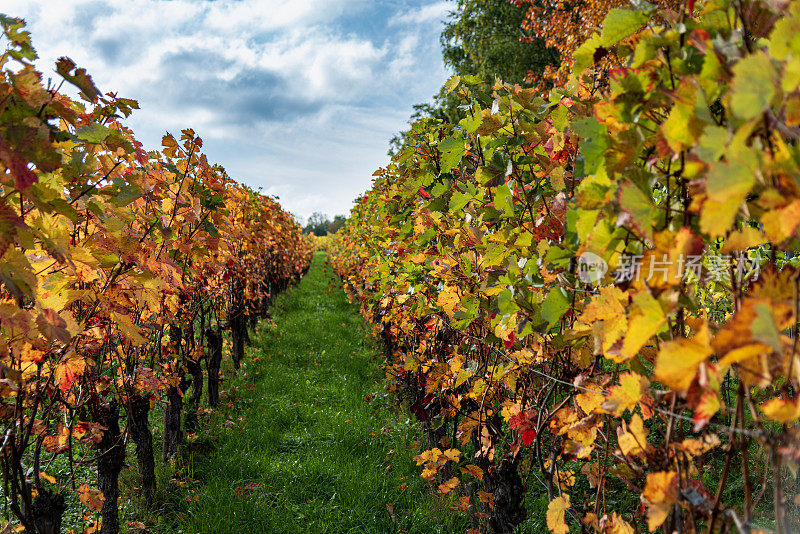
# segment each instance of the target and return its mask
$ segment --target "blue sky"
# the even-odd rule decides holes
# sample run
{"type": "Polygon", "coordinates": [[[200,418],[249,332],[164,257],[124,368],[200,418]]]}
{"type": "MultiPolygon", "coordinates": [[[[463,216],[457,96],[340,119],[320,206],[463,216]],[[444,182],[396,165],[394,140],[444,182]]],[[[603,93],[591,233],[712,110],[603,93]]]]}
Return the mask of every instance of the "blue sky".
{"type": "Polygon", "coordinates": [[[209,160],[222,164],[235,179],[279,197],[283,206],[304,221],[313,212],[347,214],[355,197],[369,187],[373,170],[387,163],[388,142],[394,133],[405,128],[413,104],[429,100],[448,77],[437,44],[443,21],[456,2],[448,0],[4,0],[0,12],[26,19],[40,58],[36,66],[48,77],[58,56],[67,56],[89,70],[100,89],[138,100],[142,109],[133,114],[129,123],[147,148],[157,148],[164,133],[191,127],[201,135],[209,160]]]}

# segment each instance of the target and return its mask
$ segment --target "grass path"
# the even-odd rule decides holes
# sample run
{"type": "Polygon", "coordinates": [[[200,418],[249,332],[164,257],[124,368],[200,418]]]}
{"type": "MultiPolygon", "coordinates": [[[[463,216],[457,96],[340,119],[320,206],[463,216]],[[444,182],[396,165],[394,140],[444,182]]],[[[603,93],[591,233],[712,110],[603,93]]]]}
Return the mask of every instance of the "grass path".
{"type": "Polygon", "coordinates": [[[260,324],[245,365],[231,382],[226,404],[205,418],[205,430],[193,440],[180,470],[192,493],[177,502],[164,531],[189,533],[390,532],[462,532],[466,529],[441,500],[433,496],[422,479],[412,458],[419,450],[414,441],[421,438],[408,416],[393,409],[389,397],[384,394],[380,369],[374,357],[377,351],[366,323],[347,301],[325,261],[325,255],[318,252],[308,275],[293,289],[278,298],[272,312],[275,325],[260,324]]]}

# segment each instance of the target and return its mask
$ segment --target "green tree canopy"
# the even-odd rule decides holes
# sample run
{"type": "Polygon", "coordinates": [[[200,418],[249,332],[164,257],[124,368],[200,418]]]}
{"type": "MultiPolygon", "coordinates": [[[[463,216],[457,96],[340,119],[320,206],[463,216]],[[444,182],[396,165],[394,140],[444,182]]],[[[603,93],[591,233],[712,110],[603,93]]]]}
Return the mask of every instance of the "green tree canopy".
{"type": "Polygon", "coordinates": [[[547,48],[542,39],[531,42],[520,42],[523,35],[522,25],[527,10],[506,0],[457,0],[457,7],[451,14],[440,37],[444,61],[457,75],[473,74],[492,82],[496,76],[511,84],[525,84],[524,78],[529,70],[542,73],[547,65],[555,65],[560,57],[555,49],[547,48]]]}
{"type": "Polygon", "coordinates": [[[327,215],[320,212],[315,212],[309,217],[307,225],[303,229],[305,233],[312,233],[317,236],[323,236],[332,233],[336,233],[344,224],[347,218],[343,215],[336,215],[332,221],[331,221],[327,215]]]}

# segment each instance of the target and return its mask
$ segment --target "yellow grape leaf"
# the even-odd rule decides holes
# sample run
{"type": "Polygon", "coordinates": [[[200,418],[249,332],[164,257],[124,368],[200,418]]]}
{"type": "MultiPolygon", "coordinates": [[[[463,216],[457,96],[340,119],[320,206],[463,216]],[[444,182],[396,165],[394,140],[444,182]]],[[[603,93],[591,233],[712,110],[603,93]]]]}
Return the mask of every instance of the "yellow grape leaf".
{"type": "Polygon", "coordinates": [[[574,470],[566,470],[564,471],[559,471],[553,474],[553,483],[557,485],[563,491],[568,491],[571,487],[575,485],[576,479],[574,470]]]}
{"type": "Polygon", "coordinates": [[[698,321],[694,336],[690,338],[682,338],[672,341],[663,343],[657,357],[654,375],[656,379],[672,389],[680,393],[685,393],[693,380],[701,363],[705,361],[713,352],[710,343],[710,333],[706,321],[698,321]]]}
{"type": "Polygon", "coordinates": [[[632,317],[629,317],[629,325],[621,348],[618,354],[608,352],[606,356],[618,363],[623,363],[636,355],[649,339],[659,331],[666,321],[666,317],[658,301],[646,291],[642,290],[634,295],[632,317]]]}
{"type": "Polygon", "coordinates": [[[40,471],[39,474],[40,478],[45,480],[51,483],[51,484],[55,484],[56,482],[56,478],[43,471],[40,471]]]}
{"type": "Polygon", "coordinates": [[[628,523],[617,513],[613,512],[611,516],[604,516],[601,521],[602,529],[601,531],[607,534],[635,534],[633,527],[628,523]]]}
{"type": "Polygon", "coordinates": [[[0,381],[0,398],[6,398],[16,396],[19,390],[19,385],[12,380],[7,378],[2,378],[0,381]]]}
{"type": "Polygon", "coordinates": [[[603,286],[587,305],[579,319],[581,322],[590,323],[599,320],[603,320],[616,317],[625,314],[625,306],[628,300],[628,294],[615,286],[603,286]]]}
{"type": "MultiPolygon", "coordinates": [[[[736,251],[743,251],[749,248],[754,247],[767,242],[767,239],[762,232],[755,228],[746,225],[743,229],[734,231],[729,234],[726,239],[721,250],[721,254],[729,254],[736,251]]],[[[762,216],[762,223],[764,223],[764,216],[762,216]]],[[[774,211],[765,214],[775,213],[774,211]]]]}
{"type": "Polygon", "coordinates": [[[649,447],[647,440],[649,432],[644,426],[643,422],[639,414],[634,414],[629,424],[619,428],[618,433],[618,440],[621,451],[625,456],[639,454],[645,452],[649,447]],[[626,431],[621,429],[627,425],[626,431]]]}
{"type": "Polygon", "coordinates": [[[141,345],[147,343],[147,339],[142,336],[142,329],[132,321],[129,315],[113,312],[111,314],[112,318],[122,334],[133,343],[137,345],[141,345]]]}
{"type": "Polygon", "coordinates": [[[439,464],[427,464],[421,473],[421,477],[428,481],[432,481],[433,477],[438,473],[439,468],[439,464]]]}
{"type": "Polygon", "coordinates": [[[410,261],[416,264],[420,264],[424,263],[427,258],[426,254],[425,254],[421,252],[416,254],[415,254],[409,258],[410,261]]]}
{"type": "Polygon", "coordinates": [[[459,479],[456,477],[452,477],[452,478],[443,483],[438,486],[439,491],[443,494],[446,494],[453,490],[459,483],[459,479]]]}
{"type": "Polygon", "coordinates": [[[511,355],[512,359],[513,357],[519,365],[528,365],[532,364],[536,360],[537,356],[535,352],[529,348],[525,347],[520,350],[514,351],[511,355]]]}
{"type": "Polygon", "coordinates": [[[601,391],[601,388],[591,383],[582,385],[584,388],[595,391],[583,391],[576,395],[575,399],[578,405],[585,414],[588,415],[592,414],[596,408],[600,407],[604,403],[605,398],[601,391]]]}
{"type": "Polygon", "coordinates": [[[795,400],[780,398],[774,398],[761,405],[760,409],[770,420],[784,424],[795,421],[800,418],[800,398],[795,400]]]}
{"type": "Polygon", "coordinates": [[[648,521],[648,527],[651,532],[658,528],[666,519],[678,497],[678,473],[670,471],[668,472],[658,472],[647,474],[646,484],[642,496],[648,507],[647,513],[648,521]]]}
{"type": "Polygon", "coordinates": [[[732,365],[741,361],[746,360],[759,355],[771,352],[771,348],[765,345],[758,343],[757,343],[736,348],[728,352],[718,363],[718,367],[721,371],[732,365]]]}
{"type": "Polygon", "coordinates": [[[566,534],[570,531],[565,520],[566,511],[570,506],[570,498],[568,494],[554,499],[549,503],[546,515],[546,521],[551,533],[556,534],[566,534]]]}
{"type": "Polygon", "coordinates": [[[598,295],[594,296],[582,313],[576,325],[576,330],[591,330],[599,347],[596,353],[603,353],[619,340],[627,329],[628,323],[624,307],[628,304],[628,294],[615,286],[605,286],[600,288],[598,295]]]}
{"type": "Polygon", "coordinates": [[[437,298],[437,305],[440,307],[452,318],[456,310],[463,310],[457,288],[453,286],[445,286],[439,294],[437,298]]]}
{"type": "Polygon", "coordinates": [[[650,384],[646,378],[634,372],[629,372],[619,376],[620,385],[609,388],[609,393],[604,402],[602,409],[611,413],[616,416],[620,415],[627,409],[633,409],[647,390],[650,384]]]}
{"type": "Polygon", "coordinates": [[[588,369],[595,361],[593,347],[588,343],[583,343],[583,344],[573,349],[570,356],[571,362],[580,369],[588,369]]]}

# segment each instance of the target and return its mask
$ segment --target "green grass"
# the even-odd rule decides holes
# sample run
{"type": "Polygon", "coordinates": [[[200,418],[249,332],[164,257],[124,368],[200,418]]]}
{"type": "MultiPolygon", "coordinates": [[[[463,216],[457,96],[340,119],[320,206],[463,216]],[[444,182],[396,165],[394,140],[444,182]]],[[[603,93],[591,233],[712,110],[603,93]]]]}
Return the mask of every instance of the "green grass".
{"type": "Polygon", "coordinates": [[[449,509],[449,503],[436,496],[421,477],[413,459],[422,436],[408,415],[396,409],[382,388],[385,382],[375,356],[378,352],[367,325],[341,291],[322,253],[318,253],[307,276],[294,288],[278,298],[271,311],[275,325],[262,324],[253,337],[254,343],[238,376],[223,386],[229,393],[218,410],[203,419],[204,428],[186,447],[172,476],[188,483],[185,490],[176,479],[163,493],[169,504],[152,530],[161,532],[210,533],[326,532],[465,532],[465,519],[449,509]]]}

